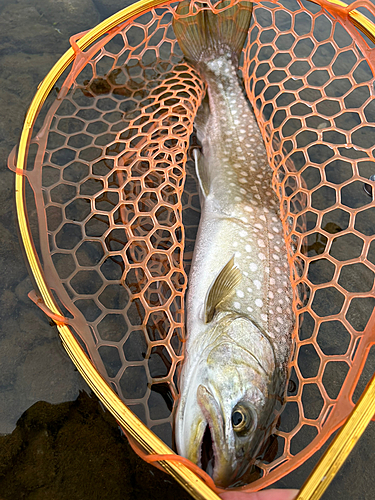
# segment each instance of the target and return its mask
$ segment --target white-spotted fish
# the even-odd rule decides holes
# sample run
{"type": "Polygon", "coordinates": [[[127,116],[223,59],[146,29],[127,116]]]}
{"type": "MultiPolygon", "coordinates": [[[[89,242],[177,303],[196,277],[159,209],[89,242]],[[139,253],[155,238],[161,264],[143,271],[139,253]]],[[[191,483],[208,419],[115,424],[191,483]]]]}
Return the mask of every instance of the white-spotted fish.
{"type": "MultiPolygon", "coordinates": [[[[286,369],[291,347],[291,334],[293,329],[292,296],[286,250],[276,197],[271,187],[272,172],[268,164],[265,148],[255,119],[244,96],[237,77],[238,61],[250,26],[252,3],[242,2],[217,14],[207,9],[189,16],[189,1],[182,1],[176,10],[180,18],[174,20],[174,31],[186,59],[194,66],[206,83],[208,97],[199,109],[195,124],[202,151],[194,150],[196,169],[200,187],[201,216],[190,274],[187,301],[187,338],[184,363],[180,379],[180,398],[175,417],[175,438],[178,452],[197,464],[212,476],[217,485],[225,487],[241,484],[254,461],[275,417],[275,403],[284,393],[286,382],[286,369]]],[[[217,7],[222,8],[229,3],[224,2],[217,7]]]]}

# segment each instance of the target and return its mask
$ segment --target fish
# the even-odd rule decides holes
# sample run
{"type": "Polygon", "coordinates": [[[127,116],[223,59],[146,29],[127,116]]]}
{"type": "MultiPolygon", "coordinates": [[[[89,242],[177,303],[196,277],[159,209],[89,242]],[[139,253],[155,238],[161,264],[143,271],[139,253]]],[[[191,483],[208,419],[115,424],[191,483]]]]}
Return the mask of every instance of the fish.
{"type": "Polygon", "coordinates": [[[278,406],[285,396],[288,362],[291,354],[294,323],[289,265],[277,197],[272,187],[272,170],[268,164],[266,150],[254,115],[246,99],[238,77],[239,60],[249,29],[252,12],[252,2],[242,2],[225,9],[229,2],[222,2],[215,6],[222,12],[214,13],[209,6],[198,13],[193,11],[188,0],[178,3],[173,23],[175,35],[186,60],[205,82],[207,91],[195,118],[195,129],[201,149],[193,149],[201,206],[201,214],[190,272],[186,302],[186,339],[183,364],[179,379],[180,395],[174,415],[174,436],[178,453],[195,463],[211,476],[217,486],[226,488],[245,484],[262,446],[269,437],[279,415],[278,406]]]}

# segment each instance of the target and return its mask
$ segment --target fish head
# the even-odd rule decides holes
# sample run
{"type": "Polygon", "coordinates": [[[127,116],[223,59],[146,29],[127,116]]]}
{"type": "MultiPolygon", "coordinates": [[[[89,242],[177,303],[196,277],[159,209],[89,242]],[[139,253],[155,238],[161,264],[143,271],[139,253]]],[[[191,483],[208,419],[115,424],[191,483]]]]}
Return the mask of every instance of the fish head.
{"type": "Polygon", "coordinates": [[[215,339],[203,353],[190,379],[186,393],[182,395],[177,411],[176,426],[176,442],[179,453],[197,464],[210,475],[218,486],[227,487],[237,484],[253,464],[260,447],[268,435],[272,423],[275,419],[273,412],[278,385],[276,364],[272,344],[265,334],[248,318],[230,316],[217,321],[213,327],[216,331],[215,339]]]}

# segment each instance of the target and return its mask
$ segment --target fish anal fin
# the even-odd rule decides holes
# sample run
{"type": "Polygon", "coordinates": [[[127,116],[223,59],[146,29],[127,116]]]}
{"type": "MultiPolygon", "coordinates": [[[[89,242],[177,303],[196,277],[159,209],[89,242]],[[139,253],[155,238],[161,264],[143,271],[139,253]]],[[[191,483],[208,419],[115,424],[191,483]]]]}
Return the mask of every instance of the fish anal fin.
{"type": "Polygon", "coordinates": [[[211,322],[214,316],[215,312],[219,305],[221,303],[231,295],[234,291],[241,279],[241,273],[234,263],[234,255],[220,272],[208,290],[205,302],[204,315],[205,324],[211,322]]]}

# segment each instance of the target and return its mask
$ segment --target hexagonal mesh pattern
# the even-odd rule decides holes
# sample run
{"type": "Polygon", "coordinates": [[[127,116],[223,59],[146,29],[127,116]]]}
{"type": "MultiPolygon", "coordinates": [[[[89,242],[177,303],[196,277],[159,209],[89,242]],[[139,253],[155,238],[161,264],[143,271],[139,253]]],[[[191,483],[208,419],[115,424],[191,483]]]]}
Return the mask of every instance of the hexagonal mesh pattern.
{"type": "MultiPolygon", "coordinates": [[[[174,9],[165,5],[117,28],[83,54],[78,54],[75,66],[45,120],[44,131],[31,142],[38,147],[34,169],[26,174],[34,191],[39,223],[39,240],[46,279],[83,348],[119,396],[155,432],[171,445],[172,406],[178,395],[176,381],[182,354],[184,330],[184,294],[199,216],[199,204],[194,176],[186,167],[187,149],[195,115],[205,91],[198,74],[184,61],[170,25],[174,9]]],[[[342,422],[353,406],[352,396],[373,337],[370,318],[374,306],[375,224],[374,182],[367,179],[375,172],[372,149],[375,143],[373,73],[364,55],[364,39],[347,20],[341,23],[316,4],[297,0],[256,4],[241,69],[246,91],[258,120],[274,175],[274,187],[279,197],[289,257],[297,323],[288,396],[278,427],[259,462],[254,478],[266,486],[306,460],[342,422]]],[[[209,7],[196,3],[196,10],[209,7]]]]}
{"type": "Polygon", "coordinates": [[[42,259],[52,259],[50,273],[46,275],[57,296],[73,316],[71,323],[102,375],[106,377],[119,395],[145,423],[171,444],[171,410],[177,395],[175,374],[181,355],[184,328],[183,305],[186,277],[183,266],[184,230],[182,225],[181,202],[185,173],[186,152],[195,114],[202,95],[203,85],[196,73],[184,63],[170,26],[171,12],[167,8],[159,13],[146,14],[105,43],[99,42],[95,55],[75,78],[72,86],[56,107],[49,128],[42,168],[42,185],[49,240],[42,259]],[[86,324],[86,335],[80,329],[86,324]]]}

